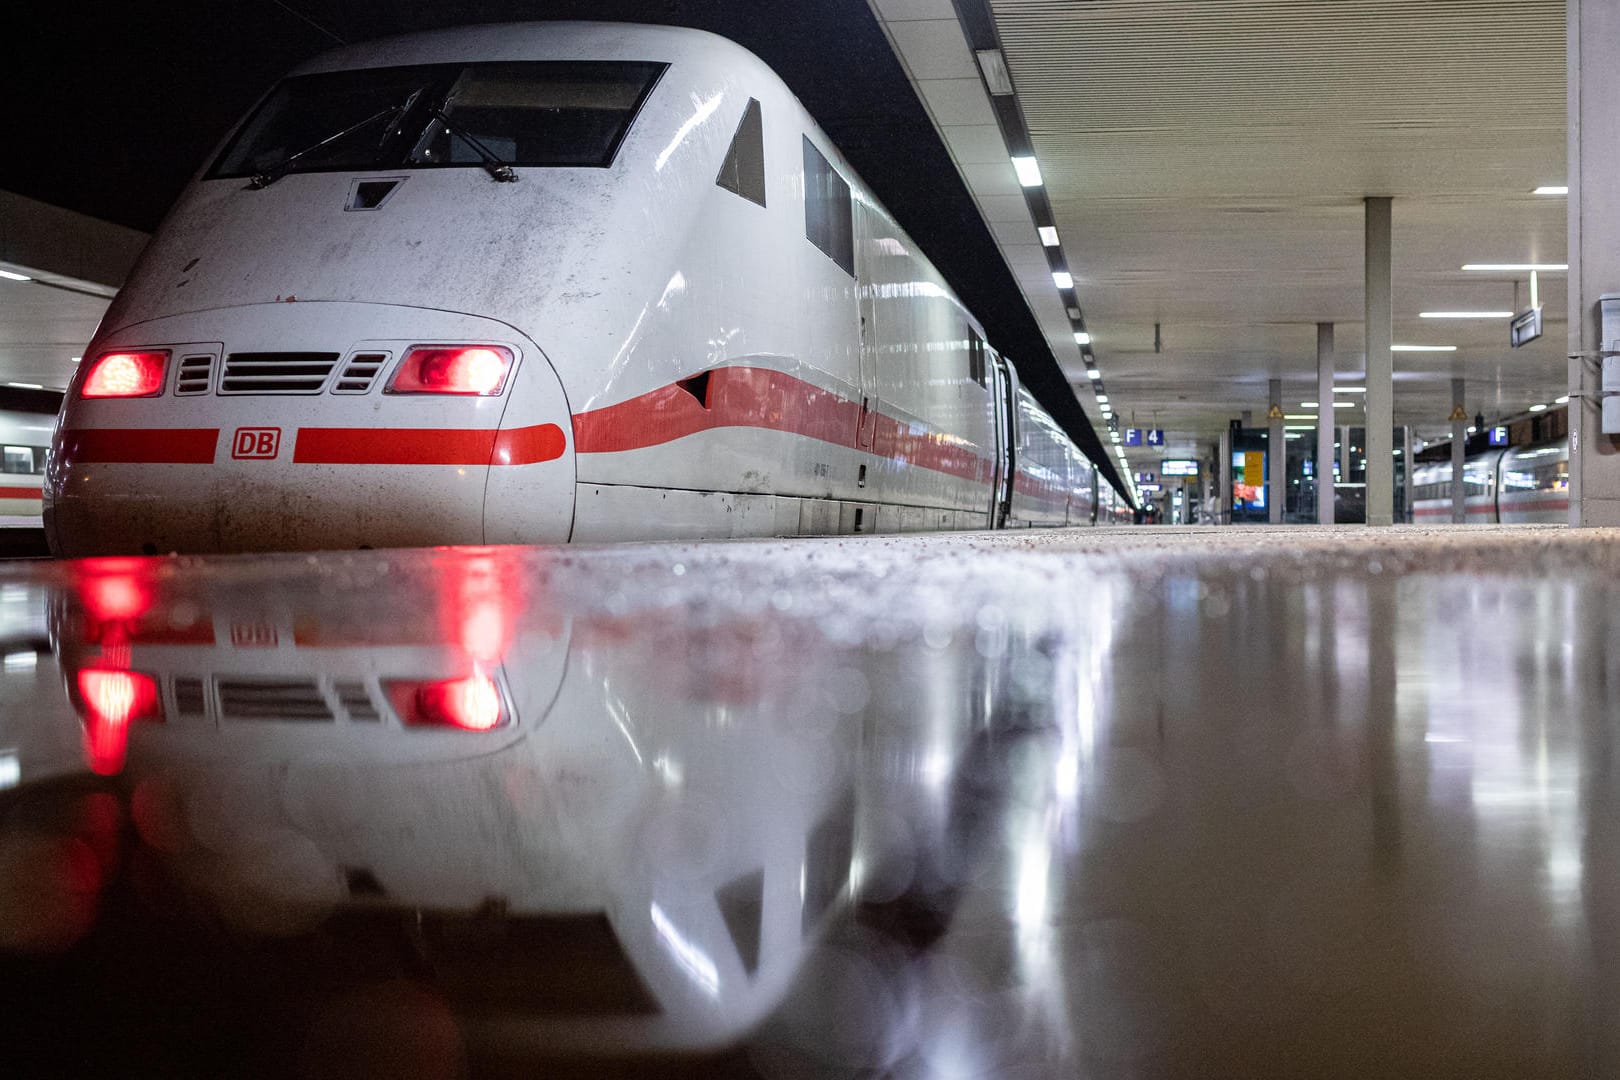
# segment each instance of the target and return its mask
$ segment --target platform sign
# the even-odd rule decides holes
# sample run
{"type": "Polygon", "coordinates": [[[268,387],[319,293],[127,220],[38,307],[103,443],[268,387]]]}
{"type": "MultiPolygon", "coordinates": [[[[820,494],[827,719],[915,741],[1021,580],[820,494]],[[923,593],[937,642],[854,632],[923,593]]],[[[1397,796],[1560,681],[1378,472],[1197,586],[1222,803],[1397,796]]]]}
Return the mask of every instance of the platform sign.
{"type": "Polygon", "coordinates": [[[1497,426],[1490,429],[1489,445],[1493,447],[1506,447],[1509,443],[1509,435],[1507,426],[1497,426]]]}
{"type": "Polygon", "coordinates": [[[1160,472],[1167,477],[1196,477],[1200,474],[1199,463],[1196,459],[1162,459],[1160,472]]]}
{"type": "Polygon", "coordinates": [[[1156,483],[1138,485],[1139,492],[1146,493],[1152,493],[1161,491],[1161,485],[1156,483]]]}
{"type": "Polygon", "coordinates": [[[1515,316],[1510,320],[1510,346],[1514,348],[1520,347],[1542,336],[1542,308],[1537,306],[1515,316]]]}
{"type": "Polygon", "coordinates": [[[1131,428],[1126,430],[1124,440],[1124,445],[1131,447],[1138,447],[1143,445],[1143,433],[1142,429],[1131,428]]]}
{"type": "Polygon", "coordinates": [[[1153,472],[1138,472],[1134,474],[1136,482],[1141,483],[1154,483],[1157,479],[1157,475],[1153,472]]]}
{"type": "Polygon", "coordinates": [[[1145,444],[1150,447],[1163,447],[1165,443],[1165,436],[1163,430],[1153,429],[1144,432],[1145,440],[1145,444]]]}

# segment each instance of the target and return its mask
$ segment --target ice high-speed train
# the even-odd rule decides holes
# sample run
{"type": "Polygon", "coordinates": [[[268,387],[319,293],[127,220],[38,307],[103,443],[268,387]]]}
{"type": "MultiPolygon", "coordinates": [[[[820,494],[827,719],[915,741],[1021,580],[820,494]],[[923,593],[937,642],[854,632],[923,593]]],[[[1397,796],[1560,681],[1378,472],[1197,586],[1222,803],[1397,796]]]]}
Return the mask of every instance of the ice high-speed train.
{"type": "Polygon", "coordinates": [[[46,484],[45,521],[59,555],[875,532],[1093,523],[1099,506],[1096,471],[985,342],[983,330],[779,79],[746,49],[703,31],[621,24],[479,25],[338,49],[302,66],[266,95],[184,192],[107,313],[68,394],[46,484]]]}
{"type": "Polygon", "coordinates": [[[38,519],[41,514],[42,482],[54,421],[51,415],[0,408],[0,517],[38,519]]]}
{"type": "MultiPolygon", "coordinates": [[[[1470,457],[1464,462],[1465,518],[1466,523],[1568,523],[1568,439],[1509,449],[1496,449],[1470,457]]],[[[1412,494],[1413,522],[1420,524],[1449,523],[1452,511],[1452,468],[1449,461],[1420,465],[1414,469],[1412,494]]]]}

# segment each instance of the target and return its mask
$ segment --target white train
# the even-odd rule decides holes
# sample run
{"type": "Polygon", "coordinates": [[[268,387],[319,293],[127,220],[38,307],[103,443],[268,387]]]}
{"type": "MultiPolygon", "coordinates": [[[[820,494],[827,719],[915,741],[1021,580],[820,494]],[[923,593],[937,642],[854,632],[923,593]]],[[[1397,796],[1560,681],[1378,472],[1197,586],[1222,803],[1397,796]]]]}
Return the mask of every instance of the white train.
{"type": "Polygon", "coordinates": [[[301,67],[264,98],[183,194],[106,315],[68,395],[46,485],[45,522],[60,555],[880,532],[1093,523],[1099,514],[1097,472],[984,341],[983,330],[779,79],[741,46],[697,30],[617,24],[480,25],[337,49],[301,67]]]}
{"type": "MultiPolygon", "coordinates": [[[[1464,462],[1465,517],[1466,523],[1568,523],[1569,500],[1568,489],[1569,461],[1567,438],[1552,442],[1510,449],[1495,449],[1469,458],[1464,462]]],[[[1412,475],[1413,522],[1419,524],[1449,523],[1452,515],[1452,467],[1449,461],[1417,466],[1412,475]]]]}
{"type": "Polygon", "coordinates": [[[49,446],[55,421],[52,415],[11,409],[0,409],[0,518],[18,524],[38,524],[42,510],[42,487],[49,446]]]}

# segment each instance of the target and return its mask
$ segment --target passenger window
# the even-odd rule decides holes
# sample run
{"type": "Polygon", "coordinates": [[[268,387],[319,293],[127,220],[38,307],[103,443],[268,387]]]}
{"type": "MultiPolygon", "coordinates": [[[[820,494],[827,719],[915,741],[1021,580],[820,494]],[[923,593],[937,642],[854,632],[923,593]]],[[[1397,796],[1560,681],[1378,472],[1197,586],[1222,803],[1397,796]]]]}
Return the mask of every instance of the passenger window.
{"type": "Polygon", "coordinates": [[[852,209],[850,188],[806,136],[803,141],[805,192],[806,237],[848,274],[854,276],[854,255],[852,209]]]}
{"type": "Polygon", "coordinates": [[[986,386],[986,368],[984,343],[976,331],[969,327],[969,369],[970,377],[981,387],[986,386]]]}
{"type": "Polygon", "coordinates": [[[761,206],[766,206],[765,169],[764,165],[761,110],[758,100],[750,99],[727,153],[716,181],[717,185],[761,206]]]}
{"type": "Polygon", "coordinates": [[[44,471],[42,468],[36,468],[36,460],[35,447],[5,445],[3,449],[3,469],[5,474],[31,474],[44,471]]]}

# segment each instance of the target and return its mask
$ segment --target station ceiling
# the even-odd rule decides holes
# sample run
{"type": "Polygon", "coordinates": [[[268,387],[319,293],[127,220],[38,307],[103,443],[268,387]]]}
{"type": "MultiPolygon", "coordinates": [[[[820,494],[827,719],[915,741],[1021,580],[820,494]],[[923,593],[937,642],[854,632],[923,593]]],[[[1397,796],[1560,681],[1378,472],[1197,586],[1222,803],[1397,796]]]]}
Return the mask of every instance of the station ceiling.
{"type": "MultiPolygon", "coordinates": [[[[1395,342],[1456,347],[1454,352],[1396,354],[1395,422],[1435,435],[1446,429],[1453,376],[1467,380],[1467,411],[1502,418],[1565,394],[1565,275],[1538,274],[1546,333],[1526,348],[1509,348],[1506,319],[1420,319],[1424,311],[1517,311],[1529,306],[1528,274],[1463,271],[1471,263],[1564,263],[1567,243],[1565,198],[1531,192],[1565,183],[1565,25],[1563,0],[1077,0],[872,0],[885,20],[947,18],[987,2],[1024,117],[1112,405],[1127,425],[1162,428],[1185,445],[1205,444],[1246,410],[1263,425],[1270,378],[1282,378],[1287,411],[1316,398],[1315,322],[1336,323],[1336,370],[1353,386],[1362,372],[1363,197],[1393,196],[1395,342]]],[[[953,143],[958,165],[1035,308],[1047,303],[1055,288],[1033,229],[1016,205],[1021,186],[1010,162],[977,160],[953,143]]],[[[1048,338],[1074,382],[1086,382],[1079,352],[1060,325],[1048,338]]],[[[1081,384],[1080,397],[1100,423],[1097,404],[1081,384]]]]}

